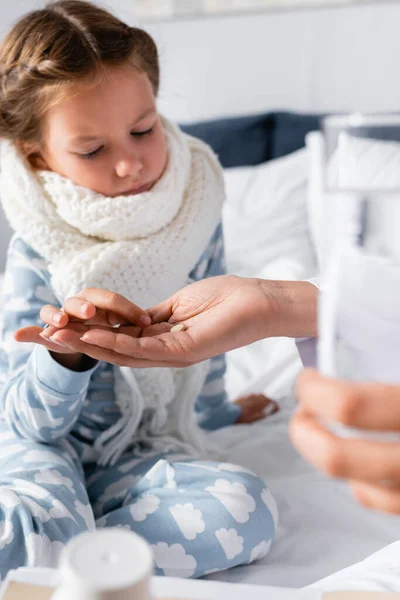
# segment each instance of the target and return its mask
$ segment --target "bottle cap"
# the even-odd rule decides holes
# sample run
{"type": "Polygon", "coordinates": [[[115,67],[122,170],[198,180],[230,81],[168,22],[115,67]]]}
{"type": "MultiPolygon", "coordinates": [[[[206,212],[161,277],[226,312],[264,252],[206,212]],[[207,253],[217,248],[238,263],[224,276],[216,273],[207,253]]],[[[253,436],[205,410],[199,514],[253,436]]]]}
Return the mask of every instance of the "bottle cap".
{"type": "Polygon", "coordinates": [[[91,532],[86,532],[72,539],[65,548],[62,555],[60,564],[61,588],[54,598],[60,599],[91,600],[149,600],[149,592],[153,561],[150,546],[141,538],[128,529],[120,528],[106,528],[91,532]]]}

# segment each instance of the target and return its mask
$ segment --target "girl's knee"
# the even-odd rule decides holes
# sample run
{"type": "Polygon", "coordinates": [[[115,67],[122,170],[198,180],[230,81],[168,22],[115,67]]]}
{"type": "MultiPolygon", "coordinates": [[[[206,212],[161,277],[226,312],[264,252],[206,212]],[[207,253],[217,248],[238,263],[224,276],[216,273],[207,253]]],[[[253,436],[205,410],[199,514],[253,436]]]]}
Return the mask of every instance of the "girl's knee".
{"type": "Polygon", "coordinates": [[[87,524],[91,521],[82,517],[79,512],[83,515],[86,508],[77,501],[73,502],[68,506],[60,500],[49,494],[43,494],[35,497],[16,492],[2,485],[0,489],[0,577],[4,577],[9,570],[24,566],[34,567],[38,566],[49,567],[56,567],[62,550],[66,543],[76,535],[90,528],[87,524]]]}
{"type": "Polygon", "coordinates": [[[277,511],[275,502],[265,483],[255,475],[239,467],[204,462],[170,463],[159,461],[150,478],[144,480],[148,485],[144,488],[140,482],[140,493],[132,494],[132,504],[126,503],[126,495],[122,506],[105,514],[97,521],[97,525],[103,527],[118,526],[129,527],[148,541],[152,548],[157,574],[179,577],[201,577],[211,572],[224,570],[240,565],[247,564],[265,556],[271,547],[277,523],[277,511]]]}
{"type": "Polygon", "coordinates": [[[249,563],[265,557],[268,553],[273,543],[278,522],[278,514],[276,502],[266,484],[256,476],[241,472],[238,477],[229,480],[222,477],[216,480],[213,485],[208,487],[206,491],[214,497],[214,503],[210,508],[218,518],[218,527],[215,532],[215,541],[222,549],[226,561],[222,568],[227,568],[249,563]]]}

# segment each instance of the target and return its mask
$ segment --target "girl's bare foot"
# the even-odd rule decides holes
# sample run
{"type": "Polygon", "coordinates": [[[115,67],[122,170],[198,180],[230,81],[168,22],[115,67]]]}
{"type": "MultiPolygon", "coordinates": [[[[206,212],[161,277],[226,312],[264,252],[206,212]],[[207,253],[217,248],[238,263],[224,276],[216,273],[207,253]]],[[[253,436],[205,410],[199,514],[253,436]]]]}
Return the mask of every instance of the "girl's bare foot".
{"type": "Polygon", "coordinates": [[[276,401],[272,400],[261,394],[252,394],[238,398],[234,403],[238,405],[242,408],[241,414],[236,423],[239,424],[251,423],[263,419],[275,413],[279,410],[279,406],[276,401]]]}

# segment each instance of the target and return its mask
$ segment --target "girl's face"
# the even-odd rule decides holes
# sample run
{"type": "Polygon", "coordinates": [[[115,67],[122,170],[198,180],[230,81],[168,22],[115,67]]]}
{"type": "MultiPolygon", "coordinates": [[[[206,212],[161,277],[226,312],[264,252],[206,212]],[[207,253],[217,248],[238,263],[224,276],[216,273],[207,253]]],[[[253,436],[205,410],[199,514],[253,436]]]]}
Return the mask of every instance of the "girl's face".
{"type": "Polygon", "coordinates": [[[108,197],[137,194],[149,190],[163,174],[167,159],[166,143],[161,121],[156,108],[152,87],[148,75],[129,66],[111,68],[98,84],[81,90],[52,107],[46,115],[43,125],[42,145],[39,154],[38,166],[58,173],[76,184],[93,190],[108,197]]]}

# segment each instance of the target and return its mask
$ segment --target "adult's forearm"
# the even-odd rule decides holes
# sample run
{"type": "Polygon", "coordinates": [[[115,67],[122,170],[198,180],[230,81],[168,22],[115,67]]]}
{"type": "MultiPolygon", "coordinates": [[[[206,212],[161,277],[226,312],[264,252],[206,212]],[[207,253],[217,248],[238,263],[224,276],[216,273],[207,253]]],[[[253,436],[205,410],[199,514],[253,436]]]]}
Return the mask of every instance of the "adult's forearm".
{"type": "Polygon", "coordinates": [[[308,337],[315,337],[317,334],[317,305],[318,289],[312,284],[307,282],[291,281],[273,281],[258,279],[258,283],[263,291],[266,299],[264,325],[265,329],[264,333],[264,337],[291,337],[295,338],[308,337]]]}

